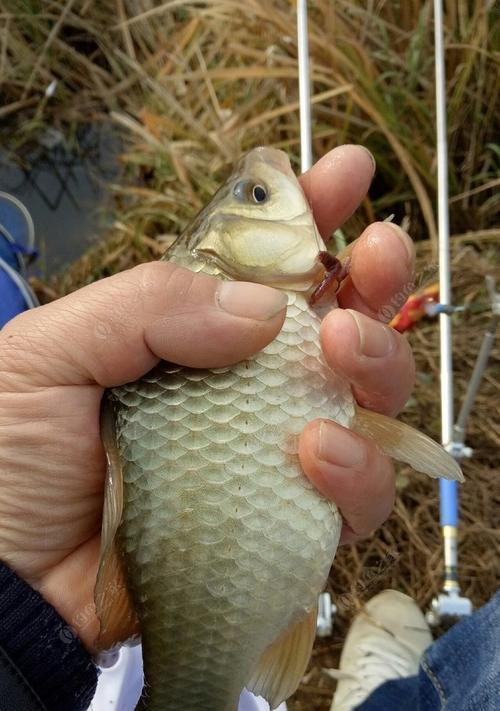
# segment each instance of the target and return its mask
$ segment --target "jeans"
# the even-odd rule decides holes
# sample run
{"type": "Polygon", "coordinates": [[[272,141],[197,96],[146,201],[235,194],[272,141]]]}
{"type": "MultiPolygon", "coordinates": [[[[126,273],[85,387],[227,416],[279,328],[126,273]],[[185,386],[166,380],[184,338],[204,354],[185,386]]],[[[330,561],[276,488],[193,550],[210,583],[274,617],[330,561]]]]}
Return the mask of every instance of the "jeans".
{"type": "Polygon", "coordinates": [[[464,618],[428,648],[421,661],[418,675],[386,682],[377,688],[355,711],[500,711],[500,591],[489,603],[469,617],[464,618]]]}

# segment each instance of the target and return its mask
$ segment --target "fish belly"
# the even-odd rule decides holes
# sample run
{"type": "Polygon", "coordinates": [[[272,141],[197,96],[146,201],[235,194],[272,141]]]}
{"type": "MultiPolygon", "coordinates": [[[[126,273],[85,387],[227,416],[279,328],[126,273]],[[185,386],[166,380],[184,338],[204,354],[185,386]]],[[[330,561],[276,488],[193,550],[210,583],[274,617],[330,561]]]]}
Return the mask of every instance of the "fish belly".
{"type": "Polygon", "coordinates": [[[141,624],[146,685],[140,707],[152,711],[235,711],[239,696],[266,647],[313,608],[325,582],[338,542],[342,522],[335,505],[319,495],[300,470],[297,453],[298,436],[306,423],[321,415],[348,426],[355,413],[350,387],[327,368],[319,349],[319,320],[300,295],[290,293],[286,322],[277,339],[253,358],[230,367],[206,371],[187,369],[163,362],[139,382],[112,390],[117,415],[116,428],[124,475],[124,511],[118,539],[127,578],[141,624]]]}

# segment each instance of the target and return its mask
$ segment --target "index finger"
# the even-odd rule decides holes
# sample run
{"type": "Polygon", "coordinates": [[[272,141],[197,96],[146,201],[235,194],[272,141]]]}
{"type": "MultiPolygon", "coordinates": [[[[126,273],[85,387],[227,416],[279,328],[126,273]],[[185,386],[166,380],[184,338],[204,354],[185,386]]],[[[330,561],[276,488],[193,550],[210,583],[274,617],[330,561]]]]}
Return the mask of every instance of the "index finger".
{"type": "Polygon", "coordinates": [[[317,226],[323,238],[328,238],[334,230],[346,221],[358,207],[366,195],[375,171],[375,162],[371,153],[365,147],[354,145],[343,145],[332,150],[324,156],[308,171],[300,176],[299,180],[311,206],[317,226]]]}
{"type": "Polygon", "coordinates": [[[395,224],[388,222],[376,222],[367,227],[362,234],[352,245],[349,275],[342,284],[338,297],[339,306],[357,310],[378,320],[387,321],[396,313],[414,288],[415,249],[411,238],[395,224]]]}

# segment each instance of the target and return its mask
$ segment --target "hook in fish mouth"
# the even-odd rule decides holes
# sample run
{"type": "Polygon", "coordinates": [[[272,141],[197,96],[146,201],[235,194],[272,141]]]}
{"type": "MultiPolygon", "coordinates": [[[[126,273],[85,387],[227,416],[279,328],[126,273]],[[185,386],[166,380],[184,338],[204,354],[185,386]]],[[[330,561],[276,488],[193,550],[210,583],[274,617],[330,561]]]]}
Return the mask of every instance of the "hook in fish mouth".
{"type": "Polygon", "coordinates": [[[338,291],[342,282],[349,275],[350,259],[347,259],[343,264],[338,258],[326,251],[319,251],[317,259],[323,265],[325,272],[323,278],[311,295],[309,301],[310,305],[313,306],[324,299],[327,295],[334,296],[338,291]]]}

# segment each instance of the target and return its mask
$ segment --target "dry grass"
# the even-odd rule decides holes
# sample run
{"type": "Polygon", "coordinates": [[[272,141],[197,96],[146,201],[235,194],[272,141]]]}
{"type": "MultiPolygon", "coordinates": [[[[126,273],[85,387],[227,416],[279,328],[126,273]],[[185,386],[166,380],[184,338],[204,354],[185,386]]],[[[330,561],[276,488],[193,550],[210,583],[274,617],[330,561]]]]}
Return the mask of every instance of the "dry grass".
{"type": "MultiPolygon", "coordinates": [[[[129,190],[126,216],[127,227],[138,234],[176,231],[211,193],[226,168],[243,151],[260,143],[284,147],[298,166],[297,68],[293,2],[285,0],[224,0],[155,2],[151,0],[0,0],[0,115],[16,130],[11,144],[14,153],[46,126],[72,128],[80,122],[113,116],[132,142],[126,158],[134,185],[140,177],[149,192],[129,190]],[[45,90],[53,79],[58,82],[54,98],[45,97],[45,90]]],[[[317,156],[343,142],[362,142],[372,150],[379,166],[378,177],[364,206],[365,219],[394,212],[399,219],[409,215],[415,237],[435,239],[434,65],[431,2],[317,0],[311,4],[310,45],[314,86],[314,146],[317,156]]],[[[494,51],[497,13],[493,3],[465,3],[455,0],[446,3],[446,23],[451,196],[453,201],[452,231],[489,229],[499,208],[498,185],[499,148],[496,141],[499,54],[494,51]]]]}
{"type": "MultiPolygon", "coordinates": [[[[298,167],[297,68],[293,4],[284,0],[210,0],[206,2],[133,0],[0,0],[0,115],[10,130],[10,148],[14,154],[35,140],[48,125],[70,133],[81,122],[112,120],[123,134],[128,183],[116,186],[116,222],[108,239],[49,284],[37,284],[43,299],[55,298],[85,284],[161,254],[162,241],[177,233],[209,198],[235,158],[258,143],[286,148],[298,167]],[[59,81],[53,99],[43,94],[53,79],[59,81]]],[[[435,198],[434,101],[431,2],[419,0],[408,2],[317,0],[311,3],[311,51],[314,85],[314,149],[317,156],[343,142],[365,143],[378,160],[377,178],[357,215],[345,226],[348,237],[353,239],[367,222],[394,212],[397,220],[408,217],[412,234],[419,240],[420,266],[435,260],[435,198]]],[[[483,275],[498,270],[498,169],[500,150],[495,140],[498,93],[498,52],[493,51],[498,12],[492,2],[472,3],[450,0],[445,2],[450,153],[451,220],[453,239],[454,292],[457,302],[466,302],[470,309],[454,318],[457,402],[463,395],[488,317],[483,275]]],[[[333,639],[318,643],[305,681],[289,706],[291,711],[327,709],[334,684],[321,673],[321,667],[335,664],[349,620],[361,603],[382,588],[390,586],[411,593],[424,608],[439,590],[442,568],[436,484],[414,475],[400,492],[394,513],[385,527],[365,542],[340,551],[329,583],[340,609],[333,639]]],[[[498,586],[500,492],[496,472],[500,435],[498,420],[498,345],[472,415],[468,440],[477,453],[464,467],[467,481],[462,490],[460,545],[462,586],[477,607],[486,601],[498,586]]],[[[430,434],[439,437],[438,332],[436,323],[427,322],[410,335],[420,373],[415,398],[402,416],[430,434]]]]}

